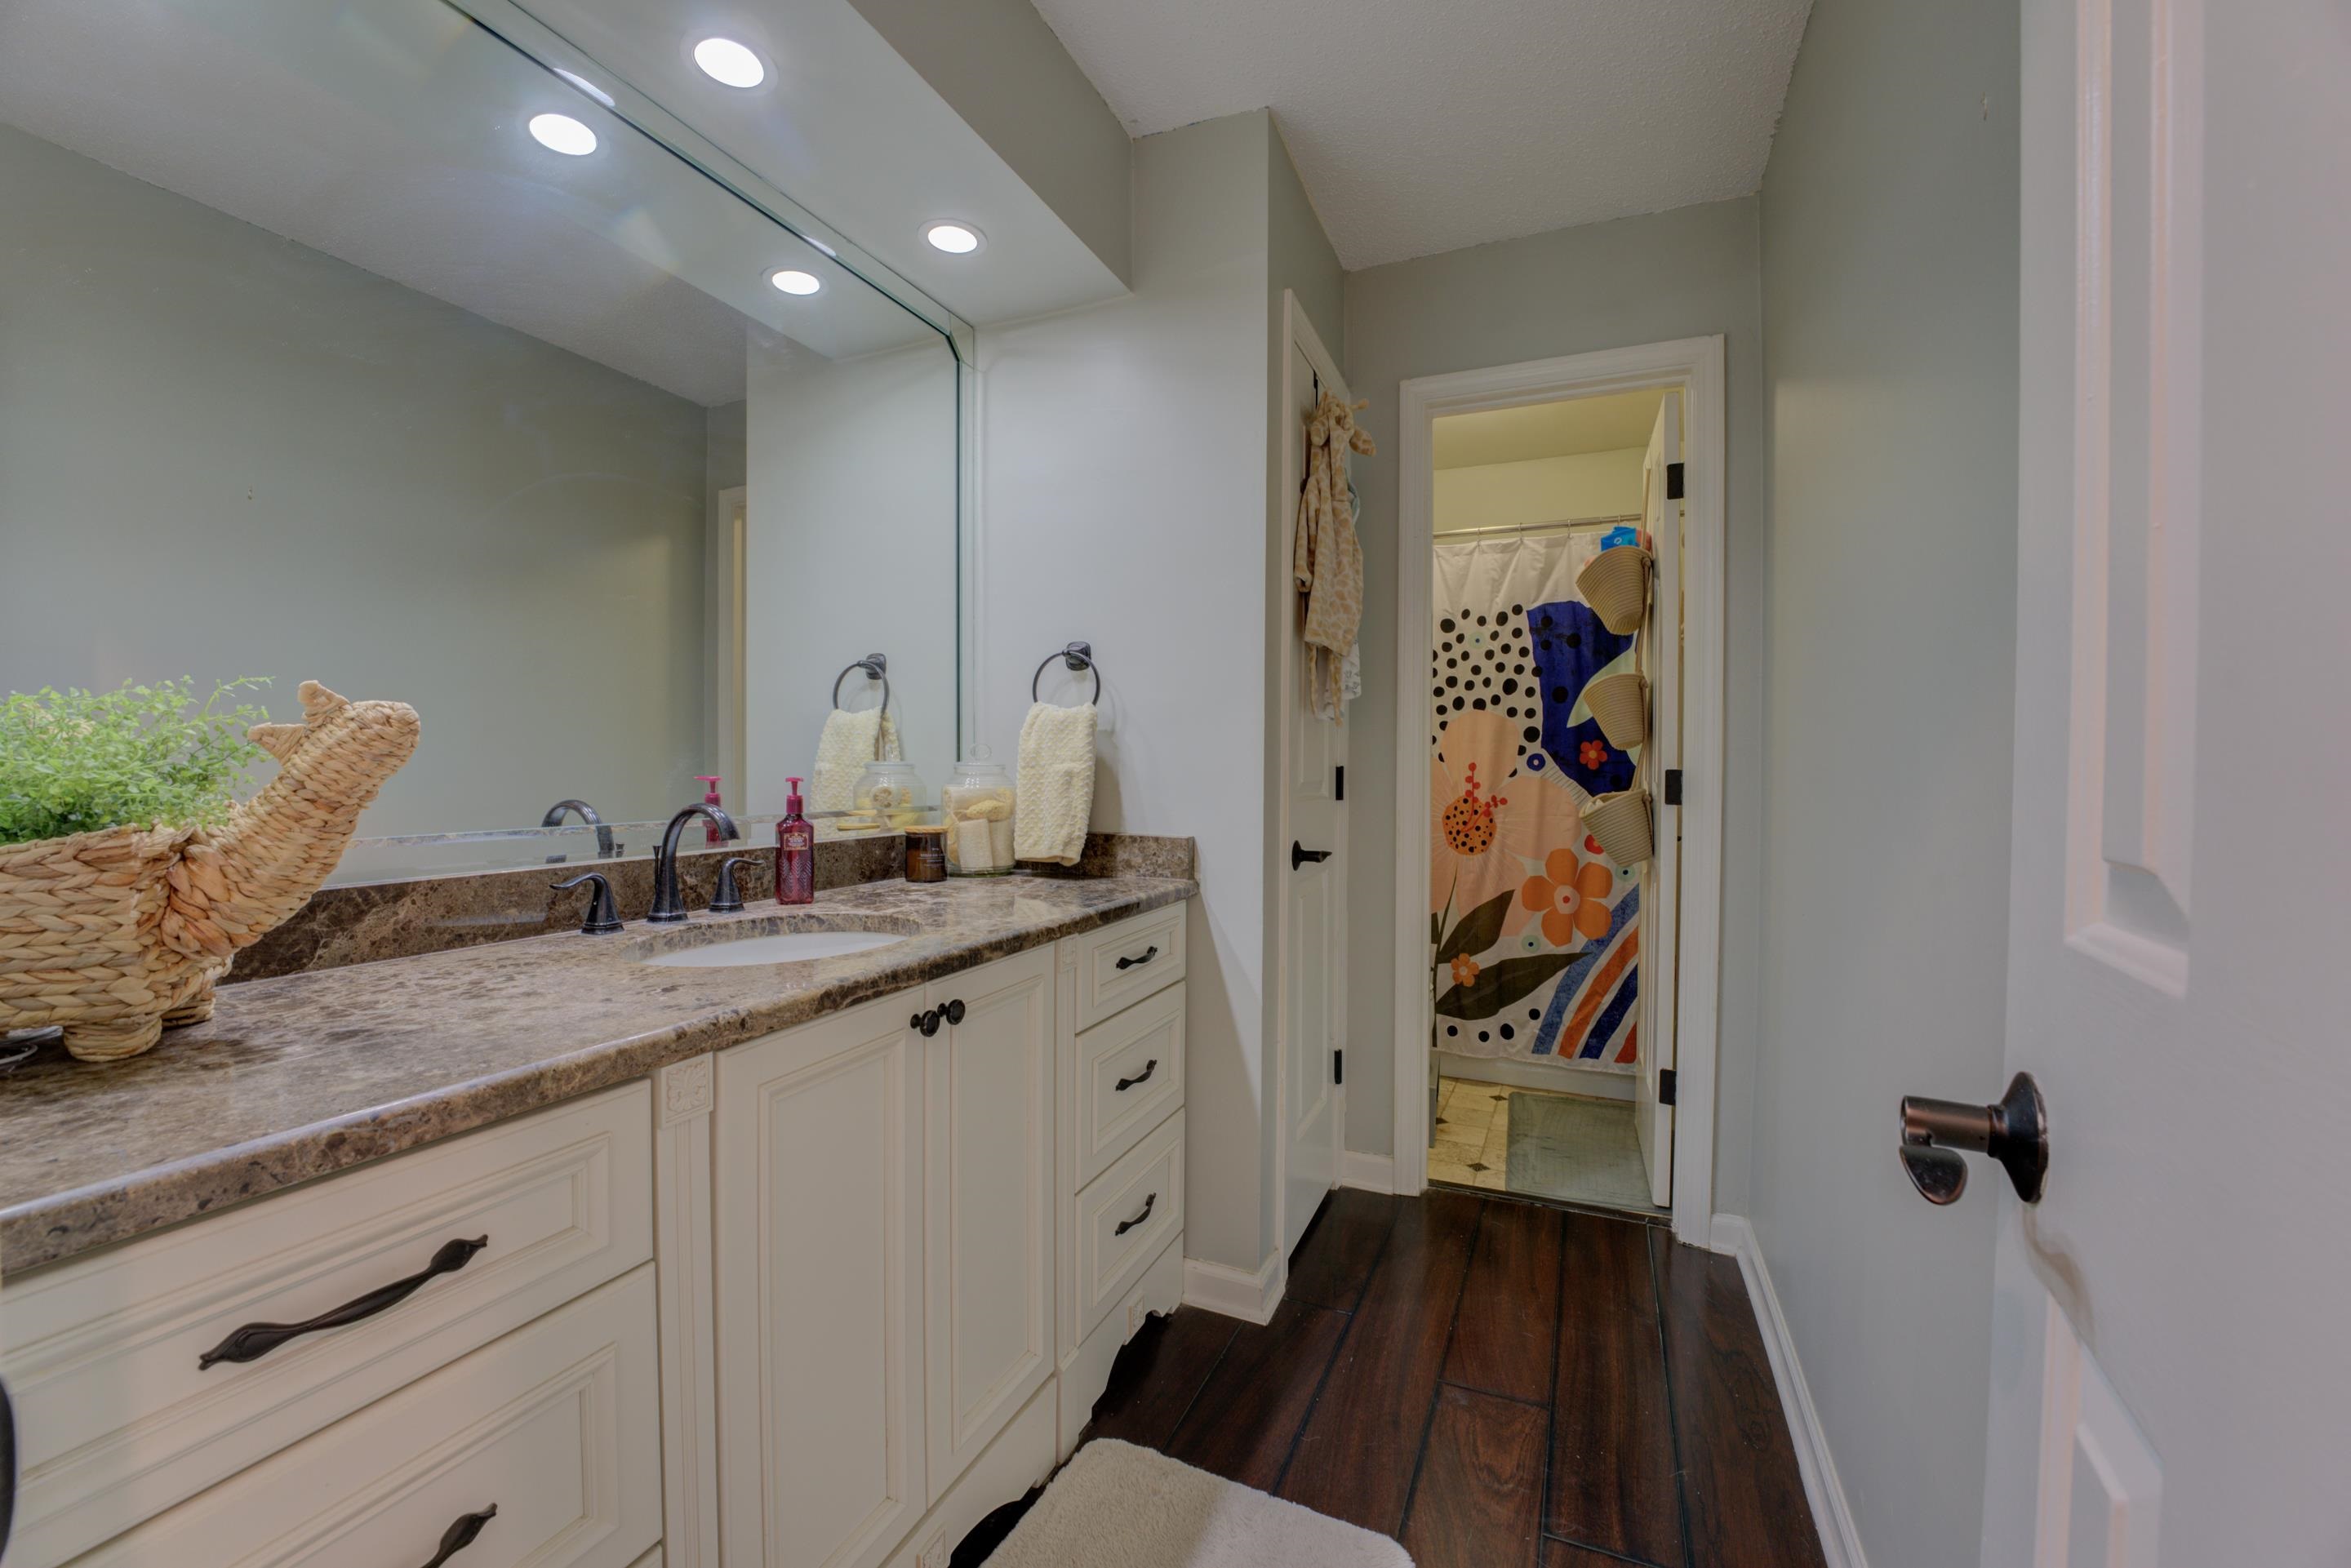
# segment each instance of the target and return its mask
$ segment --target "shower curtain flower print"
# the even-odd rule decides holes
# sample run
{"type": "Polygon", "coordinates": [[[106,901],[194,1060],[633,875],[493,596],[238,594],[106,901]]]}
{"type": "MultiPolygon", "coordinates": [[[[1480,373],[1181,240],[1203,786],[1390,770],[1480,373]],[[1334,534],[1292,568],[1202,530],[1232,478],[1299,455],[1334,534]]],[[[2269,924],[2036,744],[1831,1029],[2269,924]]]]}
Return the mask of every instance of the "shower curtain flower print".
{"type": "MultiPolygon", "coordinates": [[[[1535,800],[1523,799],[1514,807],[1509,795],[1497,792],[1489,771],[1515,755],[1517,736],[1499,714],[1473,711],[1458,716],[1447,727],[1432,765],[1432,890],[1444,890],[1445,904],[1432,918],[1435,964],[1453,983],[1437,998],[1437,1012],[1458,1019],[1488,1018],[1541,988],[1574,960],[1572,954],[1550,951],[1483,962],[1479,956],[1526,925],[1535,914],[1521,899],[1529,863],[1540,852],[1536,838],[1541,821],[1535,800]]],[[[1521,795],[1548,787],[1521,779],[1521,795]]]]}
{"type": "Polygon", "coordinates": [[[1594,941],[1608,936],[1613,919],[1607,901],[1615,887],[1616,874],[1598,861],[1581,861],[1573,849],[1553,850],[1546,859],[1543,873],[1527,878],[1520,891],[1520,903],[1528,912],[1541,912],[1541,928],[1544,938],[1555,946],[1567,946],[1579,936],[1594,941]]]}

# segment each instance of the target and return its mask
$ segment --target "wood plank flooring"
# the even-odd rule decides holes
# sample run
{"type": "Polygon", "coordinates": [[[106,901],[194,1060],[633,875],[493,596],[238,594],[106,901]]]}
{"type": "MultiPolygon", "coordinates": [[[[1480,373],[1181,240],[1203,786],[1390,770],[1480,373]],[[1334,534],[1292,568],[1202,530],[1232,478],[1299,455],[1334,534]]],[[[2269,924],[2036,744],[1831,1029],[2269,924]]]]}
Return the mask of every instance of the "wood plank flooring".
{"type": "Polygon", "coordinates": [[[1735,1260],[1676,1246],[1663,1228],[1461,1192],[1432,1191],[1411,1200],[1347,1190],[1333,1194],[1294,1256],[1283,1304],[1266,1326],[1248,1325],[1187,1307],[1144,1329],[1123,1354],[1091,1427],[1402,1540],[1421,1568],[1820,1568],[1823,1562],[1760,1334],[1735,1260]]]}

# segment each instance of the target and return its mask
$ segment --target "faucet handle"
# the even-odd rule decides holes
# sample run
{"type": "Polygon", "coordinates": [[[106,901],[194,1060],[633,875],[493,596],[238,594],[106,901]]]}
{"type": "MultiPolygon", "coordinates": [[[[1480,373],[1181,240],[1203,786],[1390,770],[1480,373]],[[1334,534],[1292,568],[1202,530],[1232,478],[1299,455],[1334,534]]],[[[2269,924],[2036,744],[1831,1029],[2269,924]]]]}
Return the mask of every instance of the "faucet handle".
{"type": "Polygon", "coordinates": [[[739,913],[746,904],[738,888],[736,867],[747,863],[747,857],[730,856],[722,860],[718,868],[715,893],[708,907],[712,914],[739,913]]]}
{"type": "Polygon", "coordinates": [[[584,883],[591,883],[591,893],[580,932],[584,935],[605,935],[620,932],[624,925],[617,914],[616,903],[608,880],[601,873],[590,871],[566,881],[550,884],[552,889],[559,891],[570,889],[584,883]]]}

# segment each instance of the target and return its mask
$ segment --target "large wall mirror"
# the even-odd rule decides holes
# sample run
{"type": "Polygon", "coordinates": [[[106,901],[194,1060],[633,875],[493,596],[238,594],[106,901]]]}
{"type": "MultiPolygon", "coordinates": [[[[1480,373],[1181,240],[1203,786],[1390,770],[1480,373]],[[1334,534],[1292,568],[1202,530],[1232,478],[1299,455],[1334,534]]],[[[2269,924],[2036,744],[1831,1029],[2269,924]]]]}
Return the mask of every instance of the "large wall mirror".
{"type": "Polygon", "coordinates": [[[951,319],[892,287],[665,138],[626,86],[553,65],[441,0],[12,0],[0,30],[0,691],[266,675],[272,717],[298,716],[298,681],[413,703],[423,720],[421,747],[365,816],[338,881],[647,852],[657,824],[717,777],[726,805],[751,822],[781,810],[790,774],[852,831],[861,748],[903,758],[935,793],[958,737],[959,366],[951,319]]]}

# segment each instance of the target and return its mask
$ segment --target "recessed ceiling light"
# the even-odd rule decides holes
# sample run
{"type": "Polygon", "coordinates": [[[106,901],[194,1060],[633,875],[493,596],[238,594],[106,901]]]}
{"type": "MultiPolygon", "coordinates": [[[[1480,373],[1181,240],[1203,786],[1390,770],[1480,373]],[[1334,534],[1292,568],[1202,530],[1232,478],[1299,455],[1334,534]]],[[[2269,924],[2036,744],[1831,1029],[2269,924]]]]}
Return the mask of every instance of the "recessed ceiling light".
{"type": "Polygon", "coordinates": [[[925,231],[925,238],[935,248],[950,255],[967,255],[980,249],[984,238],[977,230],[967,225],[950,222],[940,222],[930,225],[925,231]]]}
{"type": "Polygon", "coordinates": [[[821,281],[813,275],[802,270],[786,268],[773,271],[768,276],[768,280],[775,288],[790,295],[802,296],[816,294],[821,287],[821,281]]]}
{"type": "Polygon", "coordinates": [[[556,67],[553,72],[606,108],[616,108],[615,101],[611,95],[586,78],[571,71],[556,67]]]}
{"type": "Polygon", "coordinates": [[[759,85],[766,78],[766,67],[757,53],[744,44],[729,38],[715,37],[703,39],[693,47],[693,57],[699,68],[715,80],[732,88],[747,89],[759,85]]]}
{"type": "Polygon", "coordinates": [[[533,138],[550,150],[570,156],[584,156],[593,152],[599,143],[596,135],[586,124],[567,115],[549,112],[534,116],[528,121],[528,130],[533,138]]]}

